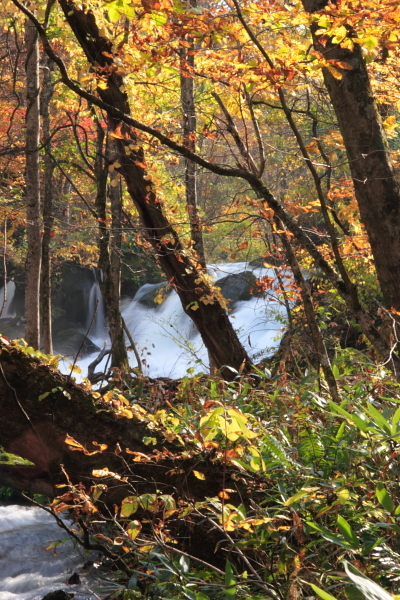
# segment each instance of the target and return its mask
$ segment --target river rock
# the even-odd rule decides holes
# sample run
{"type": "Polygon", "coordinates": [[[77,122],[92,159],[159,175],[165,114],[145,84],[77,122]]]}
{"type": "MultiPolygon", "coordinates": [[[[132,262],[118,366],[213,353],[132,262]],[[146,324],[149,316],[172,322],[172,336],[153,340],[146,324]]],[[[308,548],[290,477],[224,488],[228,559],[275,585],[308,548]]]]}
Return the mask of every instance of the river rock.
{"type": "Polygon", "coordinates": [[[42,599],[43,600],[72,600],[74,596],[73,594],[70,594],[62,590],[56,590],[45,595],[42,599]]]}
{"type": "Polygon", "coordinates": [[[54,341],[54,345],[57,352],[66,356],[73,356],[80,350],[81,355],[93,354],[91,353],[100,352],[100,349],[90,338],[86,337],[86,340],[84,334],[73,329],[66,329],[58,333],[54,341]]]}
{"type": "Polygon", "coordinates": [[[140,289],[135,298],[139,303],[149,308],[157,308],[161,304],[154,301],[158,295],[168,296],[172,292],[172,288],[167,285],[166,281],[153,284],[146,284],[140,289]]]}
{"type": "Polygon", "coordinates": [[[228,306],[231,307],[236,301],[246,301],[251,299],[255,294],[255,285],[256,277],[252,271],[244,271],[239,273],[230,274],[216,281],[216,285],[220,288],[225,299],[228,300],[228,306]]]}

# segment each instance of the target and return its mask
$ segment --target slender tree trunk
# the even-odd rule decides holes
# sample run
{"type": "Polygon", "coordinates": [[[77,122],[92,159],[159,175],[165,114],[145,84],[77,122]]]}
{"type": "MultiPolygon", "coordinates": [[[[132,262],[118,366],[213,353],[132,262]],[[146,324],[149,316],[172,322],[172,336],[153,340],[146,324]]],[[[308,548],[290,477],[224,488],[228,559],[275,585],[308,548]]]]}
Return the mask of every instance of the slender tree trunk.
{"type": "MultiPolygon", "coordinates": [[[[185,40],[190,43],[190,47],[183,47],[180,52],[181,61],[180,70],[180,81],[183,137],[184,145],[189,149],[194,152],[196,151],[196,127],[197,121],[196,117],[194,68],[195,64],[194,47],[193,38],[189,37],[185,40]]],[[[193,247],[197,254],[199,264],[206,270],[206,262],[203,238],[198,209],[197,176],[198,171],[197,166],[194,162],[184,157],[186,204],[187,208],[193,247]]],[[[212,353],[208,351],[210,373],[213,374],[218,368],[213,358],[212,353]]],[[[191,6],[196,8],[197,4],[196,0],[190,0],[191,6]]]]}
{"type": "MultiPolygon", "coordinates": [[[[105,151],[110,154],[109,150],[104,150],[104,132],[100,123],[97,123],[97,146],[95,170],[97,183],[96,210],[99,221],[99,258],[98,265],[102,272],[100,280],[100,287],[107,310],[107,316],[111,342],[111,351],[112,361],[111,366],[126,372],[129,367],[128,357],[125,342],[123,324],[120,309],[120,254],[121,242],[120,223],[122,207],[119,186],[109,186],[109,194],[111,202],[112,218],[111,233],[107,225],[107,185],[109,161],[103,158],[105,151]]],[[[115,142],[111,142],[112,147],[115,142]]]]}
{"type": "MultiPolygon", "coordinates": [[[[387,141],[376,102],[372,91],[366,64],[360,45],[355,43],[352,51],[325,39],[321,40],[322,34],[316,34],[320,27],[316,21],[311,27],[315,47],[326,59],[342,61],[351,66],[351,70],[339,69],[343,78],[337,80],[327,69],[323,69],[324,80],[336,114],[345,145],[361,218],[366,228],[386,308],[400,310],[400,189],[391,160],[387,141]]],[[[302,0],[306,12],[312,13],[325,9],[328,0],[302,0]]]]}
{"type": "MultiPolygon", "coordinates": [[[[317,321],[313,305],[312,298],[308,282],[304,278],[302,273],[294,251],[287,235],[283,233],[279,235],[283,246],[296,283],[299,286],[305,314],[308,326],[309,326],[316,353],[327,383],[332,400],[337,403],[341,402],[339,391],[337,385],[336,380],[333,374],[330,361],[322,334],[317,321]]],[[[284,228],[283,224],[277,219],[278,229],[281,230],[284,228]]]]}
{"type": "MultiPolygon", "coordinates": [[[[116,366],[125,370],[129,368],[128,356],[125,341],[123,322],[120,309],[121,285],[121,255],[122,233],[121,227],[122,207],[122,202],[120,180],[117,186],[109,185],[109,198],[111,206],[111,227],[109,235],[109,282],[105,281],[104,297],[106,301],[107,307],[108,321],[112,343],[112,366],[116,366]]],[[[111,141],[111,149],[114,144],[111,141]]]]}
{"type": "MultiPolygon", "coordinates": [[[[141,148],[132,150],[132,146],[136,147],[141,143],[135,130],[124,125],[110,116],[118,151],[119,171],[125,179],[126,185],[141,219],[145,238],[151,245],[160,264],[170,283],[176,290],[181,300],[183,308],[195,323],[202,337],[204,343],[224,377],[231,380],[235,375],[226,365],[236,369],[249,367],[251,363],[230,322],[224,306],[224,300],[218,291],[209,284],[197,262],[183,247],[176,232],[164,214],[162,208],[162,202],[157,196],[156,191],[147,173],[144,154],[141,148]]],[[[71,0],[58,0],[75,35],[91,64],[102,68],[102,74],[108,71],[107,90],[98,88],[97,92],[105,102],[112,106],[116,106],[126,114],[130,113],[127,96],[123,91],[123,78],[109,68],[112,63],[112,50],[111,43],[107,38],[101,37],[92,13],[78,9],[71,0]]]]}
{"type": "Polygon", "coordinates": [[[41,95],[41,113],[43,124],[43,139],[46,146],[46,152],[44,158],[44,187],[43,210],[43,225],[42,252],[41,279],[41,293],[43,350],[47,354],[53,354],[52,333],[51,283],[51,265],[50,248],[51,234],[54,220],[53,213],[53,178],[54,164],[50,154],[51,147],[50,140],[50,104],[54,89],[51,79],[52,63],[45,55],[43,62],[43,81],[41,95]]]}
{"type": "Polygon", "coordinates": [[[25,332],[26,342],[35,349],[39,348],[40,340],[39,311],[40,303],[40,296],[41,243],[40,188],[39,163],[40,120],[39,107],[39,62],[38,37],[36,29],[30,21],[26,21],[25,28],[25,39],[27,55],[25,66],[26,71],[27,87],[26,99],[27,103],[26,112],[26,199],[27,243],[28,247],[26,261],[25,300],[25,317],[26,321],[25,332]]]}
{"type": "MultiPolygon", "coordinates": [[[[189,149],[194,152],[196,151],[196,113],[194,91],[195,80],[194,77],[194,66],[195,62],[194,51],[194,45],[192,37],[185,39],[191,46],[182,48],[180,54],[181,58],[180,77],[181,92],[182,124],[184,145],[189,149]]],[[[185,181],[186,201],[193,245],[197,253],[201,265],[205,268],[206,264],[202,232],[199,216],[198,208],[197,187],[197,165],[189,159],[184,158],[185,172],[185,181]]],[[[196,0],[190,0],[191,6],[195,7],[197,4],[196,0]]]]}

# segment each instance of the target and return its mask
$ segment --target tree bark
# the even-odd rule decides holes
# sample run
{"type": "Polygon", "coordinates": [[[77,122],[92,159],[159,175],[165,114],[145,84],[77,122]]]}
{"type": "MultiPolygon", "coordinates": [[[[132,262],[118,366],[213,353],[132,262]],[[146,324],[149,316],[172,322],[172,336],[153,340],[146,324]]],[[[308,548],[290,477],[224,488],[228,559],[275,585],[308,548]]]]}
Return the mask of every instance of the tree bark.
{"type": "Polygon", "coordinates": [[[104,155],[110,155],[110,144],[114,146],[114,142],[104,143],[105,135],[101,124],[97,121],[97,142],[95,170],[97,188],[96,201],[96,209],[99,227],[99,256],[98,265],[102,272],[100,279],[100,287],[107,311],[107,318],[111,341],[111,366],[117,368],[126,373],[129,366],[128,357],[125,342],[122,318],[120,310],[120,268],[121,232],[116,229],[121,226],[120,220],[122,208],[119,188],[111,186],[107,189],[109,158],[104,159],[104,155]],[[111,231],[107,226],[107,191],[111,199],[112,221],[111,231]]]}
{"type": "MultiPolygon", "coordinates": [[[[195,90],[194,67],[195,63],[193,38],[186,38],[186,42],[190,43],[190,47],[181,48],[180,55],[181,60],[180,73],[181,98],[182,116],[183,143],[189,150],[196,152],[196,113],[194,92],[195,90]]],[[[185,182],[186,202],[188,213],[193,247],[197,253],[200,264],[205,268],[206,264],[204,246],[201,226],[199,217],[197,187],[197,165],[188,158],[184,158],[185,172],[185,182]]],[[[193,8],[197,5],[196,0],[191,0],[190,3],[193,8]]]]}
{"type": "MultiPolygon", "coordinates": [[[[300,289],[300,291],[307,323],[310,329],[311,335],[318,358],[320,364],[326,380],[332,400],[337,403],[341,402],[340,394],[338,389],[336,380],[334,376],[324,340],[316,318],[311,294],[309,286],[309,282],[305,280],[288,236],[283,232],[280,237],[283,246],[296,283],[300,289]]],[[[277,219],[278,229],[282,230],[285,226],[277,219]]]]}
{"type": "MultiPolygon", "coordinates": [[[[162,202],[157,196],[149,177],[146,173],[145,158],[136,131],[116,120],[110,113],[109,117],[114,133],[120,166],[118,170],[124,177],[128,191],[131,196],[138,211],[143,227],[144,237],[151,245],[160,264],[170,283],[176,290],[181,300],[185,312],[192,318],[200,333],[204,343],[218,368],[222,369],[223,377],[231,379],[236,375],[226,365],[237,370],[244,364],[245,369],[250,366],[250,360],[230,322],[223,304],[223,299],[203,276],[204,271],[193,255],[184,249],[175,230],[163,213],[162,202]]],[[[101,36],[92,13],[78,9],[71,0],[58,0],[77,39],[90,62],[103,78],[107,74],[107,89],[97,89],[99,95],[107,104],[117,107],[126,114],[130,113],[127,96],[121,89],[124,81],[113,69],[112,48],[109,40],[101,36]]]]}
{"type": "Polygon", "coordinates": [[[43,209],[43,227],[42,250],[41,279],[41,294],[43,350],[47,354],[53,354],[52,333],[51,280],[51,264],[50,249],[51,235],[54,221],[53,212],[53,182],[54,162],[51,157],[50,153],[51,149],[50,140],[50,104],[54,89],[51,79],[52,65],[52,61],[45,55],[43,62],[43,81],[40,102],[40,108],[43,124],[43,140],[46,145],[46,152],[44,158],[44,186],[43,209]]]}
{"type": "MultiPolygon", "coordinates": [[[[345,145],[361,218],[366,228],[384,301],[387,308],[400,309],[400,189],[390,157],[390,152],[377,105],[372,90],[365,60],[360,46],[355,43],[352,51],[330,41],[321,40],[322,34],[317,35],[316,31],[321,29],[315,21],[311,27],[315,49],[320,52],[326,59],[342,61],[352,66],[351,71],[337,67],[343,78],[337,79],[325,68],[323,74],[326,87],[336,114],[345,145]]],[[[303,6],[307,12],[314,13],[325,8],[328,3],[326,0],[303,0],[303,6]]]]}
{"type": "MultiPolygon", "coordinates": [[[[182,445],[175,447],[160,437],[158,444],[150,448],[142,442],[144,436],[159,437],[154,429],[149,430],[142,421],[134,419],[118,418],[101,398],[95,400],[90,393],[56,370],[0,340],[0,444],[5,450],[31,461],[33,466],[0,465],[0,484],[32,494],[44,494],[51,497],[63,494],[65,490],[55,486],[66,483],[65,471],[74,485],[83,484],[87,491],[94,485],[102,484],[106,487],[99,501],[111,508],[128,495],[161,492],[192,503],[216,496],[225,487],[236,489],[231,493],[232,503],[248,502],[250,481],[230,477],[236,470],[197,454],[192,458],[181,458],[182,445]],[[164,449],[166,443],[173,454],[168,458],[142,462],[133,461],[134,456],[125,451],[141,453],[142,457],[164,449]],[[65,443],[67,434],[93,454],[83,454],[65,443]],[[112,473],[100,479],[93,476],[92,471],[106,469],[112,473]],[[201,481],[194,475],[193,470],[200,468],[206,479],[201,481]],[[99,447],[91,442],[109,445],[106,450],[98,453],[99,447]],[[113,477],[116,472],[123,480],[113,477]]],[[[179,519],[170,523],[172,537],[178,540],[178,547],[208,561],[221,561],[224,569],[226,555],[213,555],[221,536],[215,531],[210,533],[208,523],[200,518],[188,521],[179,519]],[[199,538],[205,541],[201,544],[196,543],[199,538]]]]}
{"type": "Polygon", "coordinates": [[[40,342],[40,296],[41,243],[40,188],[39,161],[40,122],[39,105],[39,61],[38,34],[34,25],[28,20],[25,25],[25,40],[27,55],[25,65],[27,84],[26,100],[27,104],[26,111],[26,216],[27,245],[25,297],[25,338],[28,344],[38,350],[40,342]]]}

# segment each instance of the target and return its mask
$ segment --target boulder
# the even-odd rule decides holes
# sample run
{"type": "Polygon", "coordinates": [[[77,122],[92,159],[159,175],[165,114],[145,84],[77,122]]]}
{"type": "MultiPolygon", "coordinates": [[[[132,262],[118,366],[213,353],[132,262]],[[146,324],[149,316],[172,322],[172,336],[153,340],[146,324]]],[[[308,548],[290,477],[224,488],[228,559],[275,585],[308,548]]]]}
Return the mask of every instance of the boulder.
{"type": "Polygon", "coordinates": [[[244,271],[239,273],[230,274],[216,281],[216,285],[220,288],[223,295],[228,302],[228,306],[231,308],[236,301],[249,301],[256,293],[255,285],[256,277],[252,271],[244,271]]]}
{"type": "Polygon", "coordinates": [[[158,283],[152,284],[146,284],[141,287],[137,294],[135,298],[139,303],[149,308],[157,308],[161,303],[155,302],[155,298],[159,295],[168,296],[172,292],[172,288],[166,284],[166,280],[158,283]]]}
{"type": "Polygon", "coordinates": [[[45,595],[42,599],[43,600],[72,600],[75,596],[66,592],[62,590],[56,590],[45,595]]]}
{"type": "Polygon", "coordinates": [[[74,329],[67,329],[57,333],[54,340],[54,346],[57,353],[67,356],[75,356],[78,351],[83,355],[91,354],[96,352],[100,352],[100,348],[87,337],[82,333],[74,329]]]}

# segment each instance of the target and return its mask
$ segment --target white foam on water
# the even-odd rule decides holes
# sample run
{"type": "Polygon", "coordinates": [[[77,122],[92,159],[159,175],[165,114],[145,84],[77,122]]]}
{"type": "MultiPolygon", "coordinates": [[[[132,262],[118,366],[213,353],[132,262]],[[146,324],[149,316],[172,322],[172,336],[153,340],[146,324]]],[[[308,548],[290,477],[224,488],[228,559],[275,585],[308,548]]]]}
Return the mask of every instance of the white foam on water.
{"type": "MultiPolygon", "coordinates": [[[[122,304],[122,313],[143,362],[143,369],[145,374],[155,378],[160,377],[180,378],[186,374],[188,368],[194,368],[196,372],[207,372],[209,366],[207,351],[198,332],[189,316],[184,313],[178,294],[172,290],[157,308],[145,306],[140,300],[150,292],[160,288],[160,283],[143,285],[132,300],[125,300],[122,304]]],[[[285,326],[286,310],[282,301],[274,290],[268,290],[264,298],[254,297],[246,301],[236,301],[229,315],[232,323],[249,355],[256,362],[263,357],[271,355],[279,345],[285,326]]],[[[251,268],[247,262],[210,265],[208,272],[216,280],[231,274],[252,271],[257,278],[266,277],[276,280],[275,270],[271,268],[251,268]]],[[[96,325],[89,337],[101,347],[110,343],[104,330],[104,324],[96,319],[96,325]]],[[[78,360],[82,375],[73,375],[79,382],[87,373],[87,367],[96,357],[96,353],[78,360]]],[[[131,367],[137,366],[133,352],[129,352],[131,367]]],[[[107,365],[107,356],[95,370],[99,371],[107,365]]],[[[93,292],[90,302],[92,306],[98,296],[93,292]]],[[[65,373],[69,372],[65,364],[60,364],[60,369],[65,373]]]]}
{"type": "Polygon", "coordinates": [[[2,310],[0,317],[1,319],[12,318],[16,317],[16,312],[12,309],[12,305],[15,293],[16,286],[13,280],[9,280],[6,285],[6,300],[3,308],[4,296],[4,285],[0,290],[0,311],[2,310]]]}
{"type": "Polygon", "coordinates": [[[0,507],[0,600],[40,600],[49,592],[61,589],[74,594],[75,600],[93,600],[100,598],[94,591],[100,586],[90,573],[80,575],[81,583],[77,585],[68,585],[68,579],[74,573],[79,572],[84,563],[89,559],[88,555],[69,538],[68,534],[57,525],[53,517],[40,508],[12,505],[0,507]],[[54,541],[67,539],[66,542],[46,552],[46,548],[54,541]]]}

